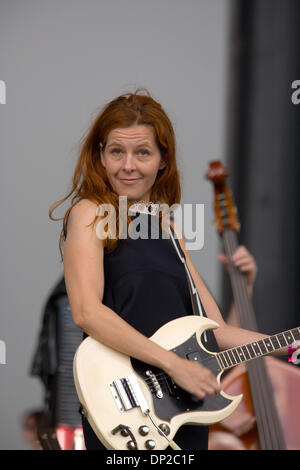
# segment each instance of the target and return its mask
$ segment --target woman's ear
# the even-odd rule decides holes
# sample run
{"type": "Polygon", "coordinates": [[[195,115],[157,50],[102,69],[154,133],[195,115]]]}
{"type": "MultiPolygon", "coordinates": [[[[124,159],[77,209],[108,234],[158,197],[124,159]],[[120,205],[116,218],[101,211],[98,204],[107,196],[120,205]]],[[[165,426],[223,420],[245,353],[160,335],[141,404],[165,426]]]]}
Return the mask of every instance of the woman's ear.
{"type": "Polygon", "coordinates": [[[159,165],[159,170],[160,170],[166,167],[166,161],[163,159],[161,159],[160,166],[159,165]]]}

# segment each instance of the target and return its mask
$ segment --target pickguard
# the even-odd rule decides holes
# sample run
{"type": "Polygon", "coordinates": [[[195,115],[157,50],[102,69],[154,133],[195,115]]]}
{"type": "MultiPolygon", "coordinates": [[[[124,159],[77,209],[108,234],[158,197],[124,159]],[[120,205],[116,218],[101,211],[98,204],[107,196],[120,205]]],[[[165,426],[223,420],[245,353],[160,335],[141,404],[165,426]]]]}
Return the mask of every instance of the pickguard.
{"type": "MultiPolygon", "coordinates": [[[[147,364],[134,358],[130,358],[132,366],[135,372],[147,385],[152,393],[153,404],[156,414],[161,420],[168,421],[179,414],[188,412],[215,411],[220,410],[228,406],[233,401],[219,394],[212,396],[206,395],[204,399],[195,400],[189,393],[174,384],[171,378],[160,369],[147,364]],[[163,398],[158,398],[153,390],[152,392],[149,379],[145,372],[151,370],[154,374],[160,378],[159,382],[163,393],[163,398]]],[[[208,367],[216,376],[220,371],[220,369],[214,355],[207,352],[200,347],[194,333],[189,339],[180,345],[171,350],[182,358],[196,361],[202,363],[203,366],[208,367]]]]}

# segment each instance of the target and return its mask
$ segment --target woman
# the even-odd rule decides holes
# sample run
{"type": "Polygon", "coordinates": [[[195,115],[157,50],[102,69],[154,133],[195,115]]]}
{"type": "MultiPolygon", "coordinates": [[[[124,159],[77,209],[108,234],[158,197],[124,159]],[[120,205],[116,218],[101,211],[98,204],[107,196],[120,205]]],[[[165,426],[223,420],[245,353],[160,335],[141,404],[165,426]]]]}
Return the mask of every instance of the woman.
{"type": "MultiPolygon", "coordinates": [[[[157,239],[98,237],[97,226],[102,217],[97,215],[99,204],[110,203],[116,210],[118,228],[120,223],[118,212],[120,196],[126,196],[129,204],[138,201],[144,201],[146,209],[151,201],[172,205],[180,203],[180,182],[176,161],[175,135],[170,120],[160,104],[147,95],[137,92],[121,95],[106,105],[96,119],[84,141],[74,175],[72,191],[65,198],[54,205],[51,211],[75,192],[71,206],[65,214],[60,243],[65,239],[63,260],[66,286],[74,321],[87,335],[125,354],[162,369],[182,388],[199,398],[219,392],[220,386],[210,370],[197,363],[183,359],[148,339],[160,326],[177,317],[192,314],[190,298],[184,268],[170,240],[161,238],[157,239]]],[[[208,336],[207,349],[213,350],[230,348],[266,337],[265,335],[230,326],[225,323],[214,300],[207,289],[192,262],[181,236],[180,244],[185,253],[188,265],[207,316],[219,323],[219,328],[208,336]]],[[[173,439],[183,449],[208,449],[208,427],[183,425],[173,439]]],[[[94,433],[87,420],[83,418],[84,435],[87,449],[106,449],[94,433]]],[[[155,220],[151,214],[145,214],[151,225],[155,220]]],[[[132,220],[128,214],[128,222],[132,220]]]]}

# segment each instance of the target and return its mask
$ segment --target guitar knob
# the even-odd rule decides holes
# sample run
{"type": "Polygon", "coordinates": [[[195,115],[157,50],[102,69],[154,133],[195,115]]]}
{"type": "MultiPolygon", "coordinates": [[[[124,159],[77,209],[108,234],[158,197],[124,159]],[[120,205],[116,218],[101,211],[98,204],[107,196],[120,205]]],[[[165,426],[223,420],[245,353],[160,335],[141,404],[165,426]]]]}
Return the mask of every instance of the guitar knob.
{"type": "Polygon", "coordinates": [[[130,450],[135,450],[136,448],[136,446],[133,440],[131,440],[127,442],[127,448],[130,450]]]}
{"type": "Polygon", "coordinates": [[[127,430],[123,428],[120,433],[121,433],[121,434],[123,437],[127,437],[129,434],[127,430]]]}
{"type": "Polygon", "coordinates": [[[149,427],[145,426],[140,426],[139,428],[139,432],[142,436],[146,436],[149,432],[149,427]]]}
{"type": "Polygon", "coordinates": [[[151,450],[155,448],[156,444],[154,440],[147,440],[145,443],[145,447],[149,450],[151,450]]]}
{"type": "Polygon", "coordinates": [[[164,423],[163,423],[159,425],[159,427],[161,430],[165,435],[169,435],[170,433],[170,429],[168,425],[164,423]]]}

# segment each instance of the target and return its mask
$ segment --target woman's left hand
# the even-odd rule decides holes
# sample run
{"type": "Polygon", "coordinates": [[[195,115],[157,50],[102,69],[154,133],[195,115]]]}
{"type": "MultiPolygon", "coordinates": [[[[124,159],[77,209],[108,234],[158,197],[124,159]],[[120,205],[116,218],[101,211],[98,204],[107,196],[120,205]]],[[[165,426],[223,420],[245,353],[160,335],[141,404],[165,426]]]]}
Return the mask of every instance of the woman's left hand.
{"type": "MultiPolygon", "coordinates": [[[[254,258],[248,250],[241,244],[236,250],[232,256],[232,263],[241,270],[241,272],[245,274],[247,282],[247,287],[252,288],[255,281],[256,276],[257,272],[257,265],[254,258]]],[[[229,266],[228,258],[223,254],[219,254],[218,257],[228,271],[228,264],[229,266]]]]}

